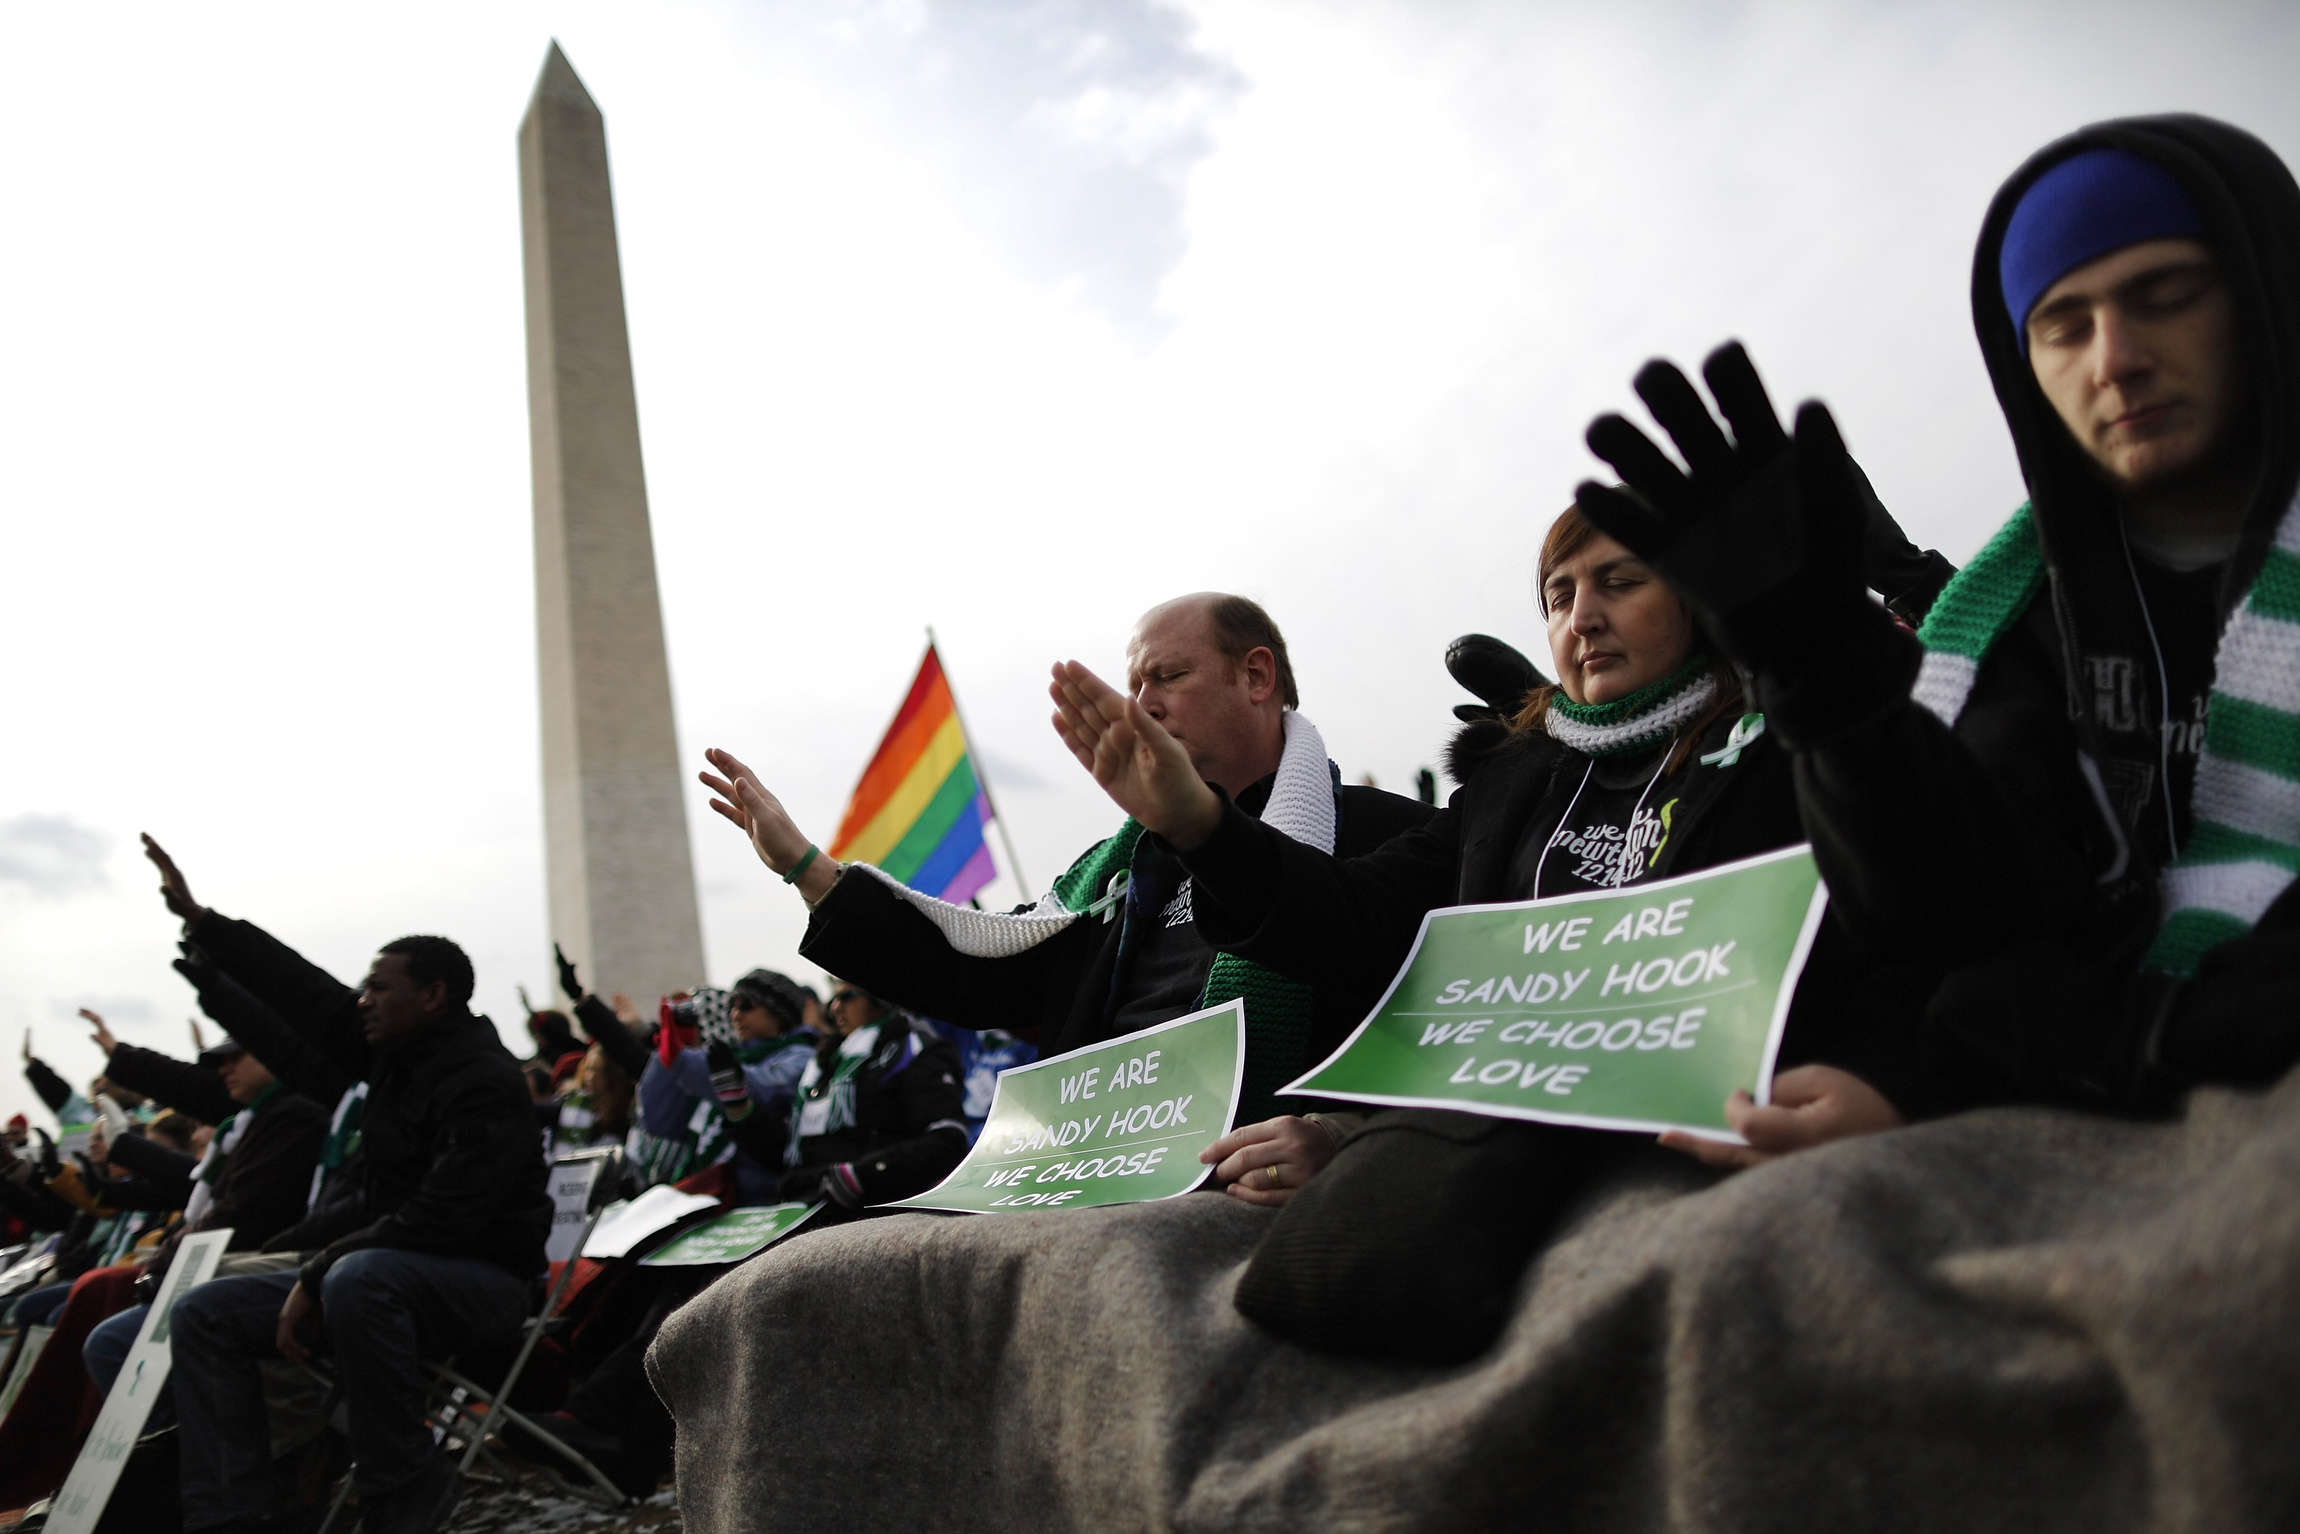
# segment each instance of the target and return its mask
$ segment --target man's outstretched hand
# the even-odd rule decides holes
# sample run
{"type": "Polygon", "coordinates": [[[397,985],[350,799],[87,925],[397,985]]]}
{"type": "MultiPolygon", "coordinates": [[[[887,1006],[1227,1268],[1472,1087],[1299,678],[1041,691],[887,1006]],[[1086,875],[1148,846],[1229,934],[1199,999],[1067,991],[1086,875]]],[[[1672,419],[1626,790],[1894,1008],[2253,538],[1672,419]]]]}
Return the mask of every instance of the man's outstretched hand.
{"type": "Polygon", "coordinates": [[[78,1015],[91,1024],[94,1030],[93,1041],[108,1060],[117,1046],[117,1039],[110,1031],[103,1017],[89,1008],[80,1008],[78,1015]]]}
{"type": "Polygon", "coordinates": [[[146,855],[153,863],[161,875],[160,891],[168,909],[189,927],[208,914],[208,909],[194,899],[183,874],[169,854],[146,832],[141,837],[146,855]]]}
{"type": "Polygon", "coordinates": [[[1901,1127],[1906,1122],[1890,1102],[1860,1077],[1834,1067],[1815,1064],[1788,1070],[1774,1078],[1771,1105],[1759,1107],[1746,1091],[1736,1091],[1726,1104],[1727,1123],[1749,1143],[1738,1146],[1676,1131],[1662,1135],[1659,1142],[1716,1168],[1739,1169],[1756,1166],[1794,1152],[1842,1139],[1901,1127]]]}
{"type": "MultiPolygon", "coordinates": [[[[804,858],[811,843],[749,767],[724,750],[707,749],[705,758],[719,771],[699,773],[699,779],[714,795],[710,807],[746,833],[760,859],[777,875],[785,875],[804,858]]],[[[797,879],[797,888],[810,906],[826,895],[841,867],[825,853],[818,853],[797,879]]]]}
{"type": "Polygon", "coordinates": [[[1054,666],[1049,694],[1057,708],[1051,722],[1066,746],[1118,806],[1145,827],[1183,851],[1193,850],[1209,837],[1221,819],[1222,799],[1199,775],[1183,746],[1134,699],[1109,686],[1079,662],[1067,661],[1054,666]]]}

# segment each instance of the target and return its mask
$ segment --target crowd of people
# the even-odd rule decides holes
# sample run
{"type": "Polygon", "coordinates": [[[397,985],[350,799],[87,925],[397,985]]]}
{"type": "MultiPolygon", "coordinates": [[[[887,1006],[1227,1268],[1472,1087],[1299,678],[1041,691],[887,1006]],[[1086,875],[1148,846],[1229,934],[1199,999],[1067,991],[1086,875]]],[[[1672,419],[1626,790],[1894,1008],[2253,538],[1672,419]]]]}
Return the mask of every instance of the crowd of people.
{"type": "MultiPolygon", "coordinates": [[[[199,904],[171,855],[146,837],[168,909],[184,923],[177,968],[225,1035],[187,1061],[117,1039],[99,1014],[83,1011],[107,1065],[82,1096],[25,1046],[26,1076],[68,1134],[61,1140],[18,1119],[0,1156],[0,1231],[24,1259],[6,1306],[10,1365],[34,1335],[46,1338],[0,1424],[0,1507],[21,1508],[57,1491],[144,1324],[150,1301],[188,1235],[230,1231],[218,1272],[171,1312],[171,1373],[145,1427],[172,1452],[185,1528],[316,1528],[333,1478],[348,1468],[357,1490],[356,1515],[370,1531],[438,1528],[462,1485],[426,1420],[423,1361],[505,1355],[539,1301],[554,1210],[544,1184],[554,1158],[612,1144],[622,1198],[665,1184],[725,1206],[818,1202],[826,1224],[931,1186],[961,1159],[988,1103],[979,1079],[1032,1054],[1010,1034],[968,1035],[964,1058],[952,1034],[849,984],[824,999],[773,969],[664,998],[650,1020],[625,996],[590,995],[563,953],[558,968],[573,1013],[538,1009],[525,1021],[534,1054],[519,1060],[470,1004],[476,977],[451,940],[415,935],[384,944],[356,986],[331,976],[261,928],[199,904]]],[[[590,1267],[520,1404],[632,1496],[652,1492],[670,1468],[671,1422],[643,1376],[644,1350],[663,1318],[720,1270],[639,1267],[644,1247],[590,1267]]],[[[555,1449],[515,1434],[504,1447],[552,1463],[555,1449]]]]}
{"type": "MultiPolygon", "coordinates": [[[[1281,1095],[1374,1006],[1431,909],[1617,889],[1808,843],[1828,883],[1828,913],[1798,983],[1768,1104],[1738,1092],[1723,1110],[1743,1142],[1662,1137],[1722,1173],[1984,1105],[2160,1115],[2196,1085],[2265,1086],[2300,1058],[2300,445],[2286,370],[2300,361],[2300,189],[2273,152],[2236,128],[2192,116],[2105,123],[2046,147],[2004,185],[1983,224],[1972,282],[1974,318],[2030,499],[1962,571],[1908,541],[1817,402],[1784,426],[1748,354],[1727,343],[1691,379],[1656,361],[1633,384],[1677,456],[1619,414],[1597,419],[1587,441],[1619,479],[1583,484],[1540,542],[1535,590],[1554,680],[1500,641],[1466,635],[1446,661],[1466,689],[1444,807],[1344,783],[1307,715],[1280,627],[1249,599],[1205,592],[1153,607],[1133,629],[1121,687],[1070,661],[1053,672],[1054,729],[1125,818],[1034,906],[1003,913],[950,904],[823,853],[742,760],[709,752],[712,802],[809,908],[801,955],[840,981],[827,1000],[773,969],[662,999],[653,1018],[558,962],[569,1011],[532,1012],[523,1062],[470,1009],[472,966],[445,938],[387,942],[356,986],[326,974],[263,930],[200,905],[168,854],[146,840],[184,939],[178,967],[227,1036],[188,1063],[118,1041],[91,1015],[107,1065],[84,1099],[34,1059],[26,1070],[60,1122],[98,1125],[78,1147],[10,1126],[0,1214],[49,1245],[48,1281],[13,1298],[9,1322],[53,1335],[0,1431],[0,1506],[52,1491],[185,1234],[229,1227],[231,1256],[176,1309],[170,1399],[187,1529],[291,1528],[347,1457],[370,1530],[439,1528],[460,1485],[422,1418],[418,1360],[502,1346],[536,1305],[552,1213],[544,1176],[554,1154],[619,1145],[629,1194],[668,1183],[731,1205],[820,1205],[815,1230],[931,1187],[965,1155],[997,1073],[1243,998],[1248,1039],[1237,1126],[1205,1152],[1210,1190],[1273,1211],[1233,1301],[1252,1322],[1307,1348],[1443,1364],[1477,1356],[1500,1334],[1525,1270],[1570,1206],[1640,1145],[1621,1133],[1420,1108],[1373,1111],[1281,1095]],[[329,1394],[282,1372],[321,1356],[347,1413],[341,1442],[326,1430],[329,1394]]],[[[616,1262],[574,1285],[541,1420],[636,1493],[667,1473],[675,1425],[646,1382],[645,1349],[665,1318],[724,1270],[616,1262]]]]}

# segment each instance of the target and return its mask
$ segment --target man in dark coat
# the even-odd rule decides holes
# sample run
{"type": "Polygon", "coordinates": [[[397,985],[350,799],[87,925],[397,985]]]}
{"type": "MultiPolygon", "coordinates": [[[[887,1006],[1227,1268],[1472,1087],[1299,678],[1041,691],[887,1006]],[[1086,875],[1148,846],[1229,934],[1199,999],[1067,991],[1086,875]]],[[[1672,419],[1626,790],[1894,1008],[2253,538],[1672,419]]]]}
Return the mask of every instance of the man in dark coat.
{"type": "MultiPolygon", "coordinates": [[[[208,1151],[193,1171],[183,1224],[165,1241],[152,1271],[162,1273],[185,1236],[209,1229],[230,1229],[229,1251],[253,1251],[304,1217],[314,1169],[327,1128],[326,1110],[278,1081],[265,1064],[229,1036],[189,1064],[115,1039],[98,1018],[96,1043],[107,1055],[106,1075],[157,1102],[216,1126],[208,1151]]],[[[88,1376],[107,1393],[133,1346],[149,1306],[132,1304],[91,1329],[82,1350],[88,1376]]],[[[108,1148],[112,1166],[164,1183],[183,1158],[145,1138],[130,1135],[108,1148]]]]}
{"type": "Polygon", "coordinates": [[[364,1525],[372,1534],[429,1533],[443,1522],[459,1497],[460,1477],[434,1445],[423,1418],[420,1361],[513,1334],[526,1315],[552,1217],[525,1081],[488,1020],[468,1011],[474,974],[460,947],[440,937],[409,937],[383,946],[356,1000],[369,1082],[355,1199],[328,1204],[270,1244],[303,1255],[296,1271],[216,1279],[186,1295],[173,1316],[174,1381],[181,1431],[185,1527],[252,1526],[274,1511],[269,1444],[258,1363],[271,1355],[302,1362],[319,1346],[332,1350],[346,1400],[364,1525]]]}
{"type": "Polygon", "coordinates": [[[1839,917],[1863,935],[1948,971],[1927,1014],[1932,1066],[1882,1087],[1912,1114],[2013,1100],[2149,1111],[2199,1082],[2260,1085],[2284,1073],[2300,1045],[2300,895],[2300,598],[2300,394],[2300,188],[2272,150],[2242,130],[2197,116],[2104,122],[2044,148],[2005,183],[1984,222],[1971,281],[1975,328],[2021,462],[2030,500],[1944,591],[1924,624],[1922,660],[1861,597],[1850,463],[1825,406],[1807,403],[1788,438],[1737,346],[1704,369],[1731,439],[1673,366],[1651,363],[1636,387],[1692,469],[1685,475],[1618,415],[1594,423],[1589,442],[1643,495],[1640,502],[1585,484],[1582,509],[1686,590],[1754,681],[1770,726],[1795,753],[1802,813],[1839,917]]]}
{"type": "MultiPolygon", "coordinates": [[[[801,951],[809,960],[906,1009],[970,1029],[1000,1029],[1035,1040],[1047,1059],[1180,1017],[1225,997],[1212,989],[1216,954],[1196,933],[1188,873],[1132,827],[1087,853],[1040,906],[1003,918],[931,901],[860,864],[845,868],[815,848],[749,770],[725,752],[712,752],[715,808],[748,831],[763,862],[795,883],[813,911],[801,951]]],[[[1128,650],[1129,690],[1182,742],[1199,772],[1250,814],[1278,816],[1281,799],[1290,831],[1316,824],[1337,856],[1358,856],[1428,819],[1433,808],[1371,787],[1343,786],[1303,715],[1285,640],[1265,611],[1242,597],[1200,592],[1155,607],[1138,622],[1128,650]]],[[[1337,1046],[1362,1016],[1343,993],[1314,986],[1294,1016],[1247,993],[1248,1058],[1238,1117],[1244,1123],[1278,1111],[1272,1093],[1337,1046]]]]}

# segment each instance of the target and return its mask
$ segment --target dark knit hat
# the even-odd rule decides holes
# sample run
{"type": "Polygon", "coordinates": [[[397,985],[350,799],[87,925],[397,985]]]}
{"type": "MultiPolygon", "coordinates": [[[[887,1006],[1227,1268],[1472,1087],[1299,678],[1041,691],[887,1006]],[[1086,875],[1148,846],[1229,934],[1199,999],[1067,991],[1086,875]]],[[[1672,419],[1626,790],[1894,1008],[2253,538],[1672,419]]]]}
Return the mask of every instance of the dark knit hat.
{"type": "Polygon", "coordinates": [[[2008,222],[1999,252],[1999,278],[2006,310],[2027,353],[2026,323],[2029,313],[2055,282],[2086,263],[2125,247],[2153,239],[2206,237],[2203,222],[2185,188],[2169,169],[2128,150],[2104,147],[2082,151],[2044,171],[2027,189],[2008,222]]]}
{"type": "Polygon", "coordinates": [[[805,1016],[805,1002],[815,998],[810,990],[781,972],[760,968],[747,973],[735,981],[731,989],[734,994],[755,1002],[776,1018],[780,1029],[787,1032],[802,1026],[805,1016]]]}

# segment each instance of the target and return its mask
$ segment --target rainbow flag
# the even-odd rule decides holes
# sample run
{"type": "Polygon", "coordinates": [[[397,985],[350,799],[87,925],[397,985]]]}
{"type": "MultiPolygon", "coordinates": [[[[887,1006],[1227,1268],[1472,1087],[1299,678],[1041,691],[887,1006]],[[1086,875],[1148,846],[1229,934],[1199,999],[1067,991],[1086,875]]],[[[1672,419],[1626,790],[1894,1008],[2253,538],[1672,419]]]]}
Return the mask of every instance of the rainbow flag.
{"type": "Polygon", "coordinates": [[[996,871],[984,839],[993,812],[972,760],[954,699],[935,647],[930,643],[914,682],[856,788],[828,851],[835,859],[868,862],[915,890],[962,904],[993,878],[996,871]]]}

